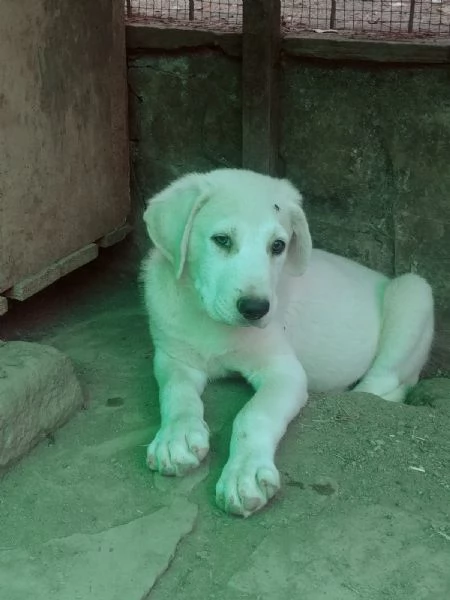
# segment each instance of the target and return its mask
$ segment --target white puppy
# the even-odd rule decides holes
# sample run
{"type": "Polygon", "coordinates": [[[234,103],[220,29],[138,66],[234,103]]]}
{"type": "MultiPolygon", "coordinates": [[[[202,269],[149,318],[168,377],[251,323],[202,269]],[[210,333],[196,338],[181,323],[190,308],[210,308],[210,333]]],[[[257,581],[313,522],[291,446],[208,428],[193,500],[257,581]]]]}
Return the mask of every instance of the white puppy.
{"type": "Polygon", "coordinates": [[[146,302],[155,349],[154,369],[160,392],[161,428],[148,448],[148,467],[167,475],[180,475],[197,466],[210,449],[201,395],[208,380],[239,372],[255,388],[255,394],[238,414],[233,425],[229,459],[215,488],[218,505],[228,512],[247,516],[265,505],[278,489],[281,481],[274,463],[275,450],[288,425],[306,403],[308,391],[342,391],[358,382],[355,389],[379,395],[387,400],[402,401],[410,387],[414,385],[428,356],[433,336],[433,299],[429,285],[419,276],[408,274],[392,280],[343,257],[312,249],[310,234],[301,203],[301,195],[289,182],[243,170],[223,169],[204,174],[191,174],[181,178],[151,200],[144,216],[154,247],[142,266],[146,302]]]}

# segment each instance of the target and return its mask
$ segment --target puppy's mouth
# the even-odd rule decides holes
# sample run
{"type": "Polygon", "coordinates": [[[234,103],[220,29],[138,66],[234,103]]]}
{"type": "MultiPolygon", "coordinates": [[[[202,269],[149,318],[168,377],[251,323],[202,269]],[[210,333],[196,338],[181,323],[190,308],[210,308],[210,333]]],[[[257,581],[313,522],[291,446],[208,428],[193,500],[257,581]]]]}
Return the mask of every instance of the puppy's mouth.
{"type": "Polygon", "coordinates": [[[262,329],[266,327],[268,324],[270,320],[267,314],[263,317],[258,319],[248,319],[241,317],[239,319],[237,324],[242,327],[253,327],[262,329]]]}

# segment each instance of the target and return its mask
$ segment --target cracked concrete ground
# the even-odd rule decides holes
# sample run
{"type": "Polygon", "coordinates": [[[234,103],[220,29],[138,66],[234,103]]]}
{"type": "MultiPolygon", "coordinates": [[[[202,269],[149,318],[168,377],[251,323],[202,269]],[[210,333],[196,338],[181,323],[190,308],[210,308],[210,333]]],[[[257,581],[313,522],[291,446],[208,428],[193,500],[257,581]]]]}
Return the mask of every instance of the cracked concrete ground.
{"type": "Polygon", "coordinates": [[[315,396],[290,428],[278,452],[278,465],[282,473],[283,490],[266,510],[246,520],[223,515],[213,504],[214,486],[226,458],[232,418],[249,396],[249,388],[238,380],[210,385],[205,395],[206,417],[212,430],[212,454],[198,471],[183,479],[165,479],[145,469],[145,446],[159,427],[157,394],[151,368],[152,351],[133,271],[120,246],[103,253],[99,259],[24,304],[15,306],[1,322],[2,337],[45,342],[69,354],[89,395],[88,409],[81,411],[64,427],[48,437],[0,480],[0,597],[9,600],[143,600],[242,599],[279,600],[301,598],[308,600],[447,600],[450,596],[450,380],[439,379],[423,383],[416,396],[425,406],[391,405],[369,395],[315,396]]]}

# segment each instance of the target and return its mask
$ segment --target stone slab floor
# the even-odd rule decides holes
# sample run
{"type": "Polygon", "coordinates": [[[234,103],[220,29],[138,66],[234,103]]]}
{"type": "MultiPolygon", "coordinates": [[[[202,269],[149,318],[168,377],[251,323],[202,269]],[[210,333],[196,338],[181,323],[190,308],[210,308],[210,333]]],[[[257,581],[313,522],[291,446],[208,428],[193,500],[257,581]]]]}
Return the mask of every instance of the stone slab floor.
{"type": "Polygon", "coordinates": [[[212,451],[202,468],[185,479],[167,479],[151,473],[145,467],[145,447],[158,428],[157,392],[151,369],[152,352],[132,264],[119,246],[103,253],[99,259],[22,305],[16,305],[0,323],[2,338],[38,341],[53,345],[72,357],[89,399],[86,407],[64,427],[48,437],[0,480],[0,599],[5,600],[196,600],[293,600],[448,600],[450,596],[450,381],[442,379],[424,382],[419,396],[428,403],[423,406],[394,406],[369,395],[315,396],[297,420],[291,425],[277,455],[284,488],[267,510],[245,520],[224,515],[213,505],[214,486],[226,458],[232,418],[249,396],[249,389],[240,381],[213,383],[206,392],[206,416],[212,431],[212,451]]]}

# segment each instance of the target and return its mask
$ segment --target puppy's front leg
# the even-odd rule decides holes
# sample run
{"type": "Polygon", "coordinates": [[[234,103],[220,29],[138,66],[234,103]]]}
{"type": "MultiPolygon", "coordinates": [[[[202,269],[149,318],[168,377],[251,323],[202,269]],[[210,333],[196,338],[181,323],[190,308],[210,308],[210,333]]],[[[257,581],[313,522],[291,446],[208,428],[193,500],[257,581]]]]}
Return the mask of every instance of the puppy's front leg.
{"type": "Polygon", "coordinates": [[[229,459],[216,486],[216,502],[225,511],[243,516],[247,516],[263,507],[280,487],[280,478],[274,463],[274,456],[278,444],[284,434],[289,423],[307,401],[307,379],[303,368],[295,357],[283,356],[267,365],[265,369],[250,373],[242,373],[255,388],[256,393],[237,416],[233,425],[229,459]]]}
{"type": "Polygon", "coordinates": [[[165,475],[182,475],[186,472],[198,466],[209,450],[209,430],[203,419],[204,410],[201,395],[205,387],[207,379],[206,374],[170,357],[162,351],[156,350],[154,362],[154,369],[160,392],[161,427],[154,439],[148,447],[147,454],[148,465],[152,470],[156,470],[165,475]]]}

